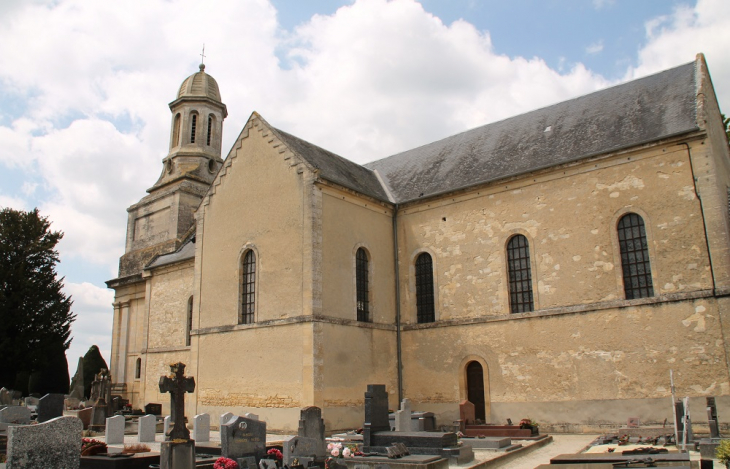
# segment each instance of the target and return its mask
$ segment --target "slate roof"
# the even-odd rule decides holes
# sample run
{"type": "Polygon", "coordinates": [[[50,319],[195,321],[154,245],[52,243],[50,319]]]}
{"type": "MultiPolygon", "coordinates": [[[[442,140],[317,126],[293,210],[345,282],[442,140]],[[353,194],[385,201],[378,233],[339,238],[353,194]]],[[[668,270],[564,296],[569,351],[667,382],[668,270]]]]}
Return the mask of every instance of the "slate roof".
{"type": "Polygon", "coordinates": [[[358,192],[383,201],[389,201],[386,192],[374,172],[364,167],[331,152],[278,129],[272,128],[276,135],[289,149],[303,158],[312,166],[319,170],[320,177],[358,192]]]}
{"type": "Polygon", "coordinates": [[[161,255],[153,259],[144,269],[149,269],[159,267],[194,258],[195,256],[195,237],[193,233],[175,252],[161,255]]]}
{"type": "Polygon", "coordinates": [[[367,169],[377,170],[398,203],[405,202],[529,172],[697,130],[695,101],[697,89],[695,75],[696,63],[692,62],[663,72],[471,130],[365,165],[367,169]]]}

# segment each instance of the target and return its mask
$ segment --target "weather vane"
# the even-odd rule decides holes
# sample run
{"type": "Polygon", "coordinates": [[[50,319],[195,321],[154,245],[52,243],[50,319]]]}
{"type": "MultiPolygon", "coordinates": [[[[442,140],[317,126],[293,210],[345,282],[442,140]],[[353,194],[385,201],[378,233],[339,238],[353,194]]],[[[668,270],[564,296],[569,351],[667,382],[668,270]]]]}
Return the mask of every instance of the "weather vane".
{"type": "Polygon", "coordinates": [[[204,60],[205,56],[204,52],[205,50],[205,44],[203,44],[202,53],[200,54],[201,56],[201,64],[204,64],[204,60]]]}

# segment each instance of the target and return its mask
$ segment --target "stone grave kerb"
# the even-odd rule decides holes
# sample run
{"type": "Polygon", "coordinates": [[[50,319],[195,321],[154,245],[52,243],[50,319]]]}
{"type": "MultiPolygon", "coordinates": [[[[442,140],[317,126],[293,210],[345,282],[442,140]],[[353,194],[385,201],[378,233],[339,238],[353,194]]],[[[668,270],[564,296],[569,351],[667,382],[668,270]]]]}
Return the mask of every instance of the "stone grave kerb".
{"type": "Polygon", "coordinates": [[[170,434],[165,436],[167,441],[176,440],[190,440],[190,433],[185,424],[184,419],[184,397],[185,393],[192,393],[195,388],[195,382],[193,377],[185,377],[184,372],[186,365],[182,363],[177,363],[170,366],[172,374],[169,376],[161,376],[159,383],[159,388],[162,393],[170,393],[171,397],[171,416],[174,424],[170,434]]]}
{"type": "Polygon", "coordinates": [[[374,433],[382,431],[390,431],[388,407],[388,396],[385,385],[378,384],[376,385],[369,384],[365,393],[365,401],[364,405],[365,411],[365,421],[363,427],[363,443],[365,447],[371,446],[371,438],[374,433]]]}

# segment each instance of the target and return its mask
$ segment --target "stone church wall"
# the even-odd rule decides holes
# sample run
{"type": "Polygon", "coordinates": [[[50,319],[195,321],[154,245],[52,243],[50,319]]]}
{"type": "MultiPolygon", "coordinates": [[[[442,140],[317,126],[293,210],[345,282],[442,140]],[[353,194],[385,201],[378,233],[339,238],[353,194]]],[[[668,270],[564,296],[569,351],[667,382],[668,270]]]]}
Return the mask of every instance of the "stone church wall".
{"type": "Polygon", "coordinates": [[[554,169],[516,180],[404,208],[400,222],[402,312],[405,325],[403,337],[404,392],[420,409],[436,411],[446,423],[458,416],[457,402],[466,398],[465,366],[474,359],[484,366],[488,420],[496,423],[528,417],[553,425],[624,423],[629,416],[641,416],[643,421],[659,422],[671,417],[669,401],[669,370],[673,368],[680,396],[730,395],[723,328],[721,302],[711,294],[713,286],[700,204],[694,192],[692,169],[684,146],[666,145],[554,169]],[[625,301],[616,226],[621,216],[632,211],[642,216],[646,226],[655,297],[625,301]],[[506,243],[516,233],[526,236],[530,244],[535,312],[510,315],[507,278],[506,243]],[[415,288],[413,261],[422,250],[433,254],[437,303],[436,324],[416,324],[415,288]]]}

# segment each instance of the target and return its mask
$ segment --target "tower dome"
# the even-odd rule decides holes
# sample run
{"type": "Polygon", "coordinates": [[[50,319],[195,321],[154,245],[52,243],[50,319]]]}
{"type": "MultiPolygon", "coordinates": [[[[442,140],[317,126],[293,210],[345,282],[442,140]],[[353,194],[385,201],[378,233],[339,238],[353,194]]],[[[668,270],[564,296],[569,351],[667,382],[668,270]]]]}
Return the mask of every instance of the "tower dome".
{"type": "Polygon", "coordinates": [[[218,85],[215,79],[204,71],[205,69],[205,65],[200,63],[199,67],[200,71],[195,73],[184,80],[178,92],[177,98],[194,97],[210,98],[218,102],[222,102],[218,85]]]}

